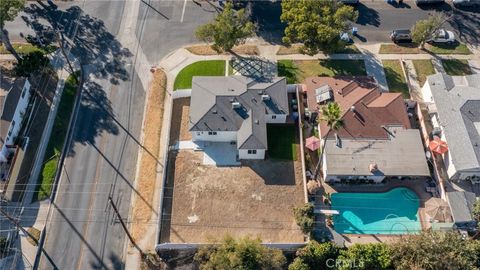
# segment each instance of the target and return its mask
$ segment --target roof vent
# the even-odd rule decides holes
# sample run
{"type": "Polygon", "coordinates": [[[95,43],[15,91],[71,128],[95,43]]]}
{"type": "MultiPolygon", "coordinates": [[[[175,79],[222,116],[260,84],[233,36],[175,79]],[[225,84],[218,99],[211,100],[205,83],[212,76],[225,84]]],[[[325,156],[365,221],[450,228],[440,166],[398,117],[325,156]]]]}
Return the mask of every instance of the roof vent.
{"type": "Polygon", "coordinates": [[[264,101],[270,100],[270,96],[265,94],[264,93],[261,97],[263,102],[264,101]]]}
{"type": "Polygon", "coordinates": [[[260,90],[256,93],[258,93],[258,95],[263,95],[263,90],[260,90]]]}
{"type": "Polygon", "coordinates": [[[353,104],[350,108],[350,111],[354,113],[356,112],[356,109],[354,105],[353,104]]]}
{"type": "Polygon", "coordinates": [[[255,121],[255,124],[259,124],[259,120],[257,118],[255,121]]]}
{"type": "Polygon", "coordinates": [[[212,110],[213,115],[214,114],[217,114],[217,110],[212,110]]]}
{"type": "Polygon", "coordinates": [[[241,108],[241,104],[238,102],[232,102],[232,109],[237,109],[241,108]]]}
{"type": "Polygon", "coordinates": [[[231,88],[227,89],[231,92],[234,92],[235,90],[231,88]]]}

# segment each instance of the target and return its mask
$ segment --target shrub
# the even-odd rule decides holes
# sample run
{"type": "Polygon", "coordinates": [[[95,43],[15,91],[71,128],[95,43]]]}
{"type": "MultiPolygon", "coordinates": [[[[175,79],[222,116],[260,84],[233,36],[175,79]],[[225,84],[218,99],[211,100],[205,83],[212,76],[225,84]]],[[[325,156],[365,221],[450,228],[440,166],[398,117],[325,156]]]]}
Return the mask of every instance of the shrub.
{"type": "Polygon", "coordinates": [[[304,234],[308,234],[313,230],[314,226],[314,208],[313,204],[307,203],[303,204],[305,205],[299,206],[294,208],[294,214],[295,220],[297,224],[301,229],[304,234]]]}

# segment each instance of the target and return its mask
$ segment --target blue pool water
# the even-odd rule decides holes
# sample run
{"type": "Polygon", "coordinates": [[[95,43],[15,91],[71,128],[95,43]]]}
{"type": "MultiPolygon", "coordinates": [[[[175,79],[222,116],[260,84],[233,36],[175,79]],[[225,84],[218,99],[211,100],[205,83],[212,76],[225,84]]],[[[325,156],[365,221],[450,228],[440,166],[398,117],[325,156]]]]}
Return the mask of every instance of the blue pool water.
{"type": "Polygon", "coordinates": [[[333,217],[335,231],[344,234],[401,234],[414,233],[421,230],[421,225],[418,216],[419,200],[416,194],[407,188],[396,188],[384,193],[335,193],[331,195],[332,208],[340,212],[340,214],[333,217]]]}

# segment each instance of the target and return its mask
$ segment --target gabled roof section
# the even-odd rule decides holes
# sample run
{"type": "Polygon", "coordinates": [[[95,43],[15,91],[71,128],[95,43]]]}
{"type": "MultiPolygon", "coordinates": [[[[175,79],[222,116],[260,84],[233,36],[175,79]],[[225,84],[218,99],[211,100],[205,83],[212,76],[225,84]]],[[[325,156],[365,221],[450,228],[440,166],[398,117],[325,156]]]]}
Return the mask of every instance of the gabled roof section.
{"type": "Polygon", "coordinates": [[[265,116],[271,114],[289,114],[288,98],[287,87],[285,78],[276,77],[268,82],[259,82],[243,76],[230,76],[226,77],[194,77],[192,81],[192,90],[190,110],[190,131],[238,131],[237,144],[239,148],[246,149],[267,149],[267,141],[265,116]]]}
{"type": "MultiPolygon", "coordinates": [[[[333,89],[333,101],[337,102],[342,110],[344,126],[336,132],[341,138],[383,139],[388,139],[388,134],[383,127],[394,126],[400,126],[406,129],[411,128],[403,99],[400,93],[384,93],[379,91],[375,82],[372,78],[362,76],[358,77],[311,77],[306,79],[304,83],[306,87],[308,106],[311,111],[320,110],[321,105],[318,104],[315,95],[315,90],[320,86],[327,85],[333,89]]],[[[324,137],[328,132],[329,128],[323,120],[320,124],[321,133],[324,137]]],[[[331,132],[330,137],[335,136],[331,132]]]]}
{"type": "Polygon", "coordinates": [[[444,135],[448,144],[449,152],[456,170],[475,170],[480,168],[480,137],[478,128],[480,125],[480,74],[465,76],[450,76],[446,74],[437,74],[428,76],[427,81],[429,87],[434,101],[440,124],[443,127],[444,135]]]}

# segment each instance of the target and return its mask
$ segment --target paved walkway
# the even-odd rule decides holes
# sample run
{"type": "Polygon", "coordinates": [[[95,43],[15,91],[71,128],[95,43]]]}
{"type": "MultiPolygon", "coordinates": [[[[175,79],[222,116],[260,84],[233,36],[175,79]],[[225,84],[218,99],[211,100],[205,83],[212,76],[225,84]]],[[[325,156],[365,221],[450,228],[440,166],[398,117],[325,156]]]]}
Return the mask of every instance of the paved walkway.
{"type": "Polygon", "coordinates": [[[468,62],[471,68],[473,73],[478,74],[480,74],[480,60],[469,60],[468,62]]]}

